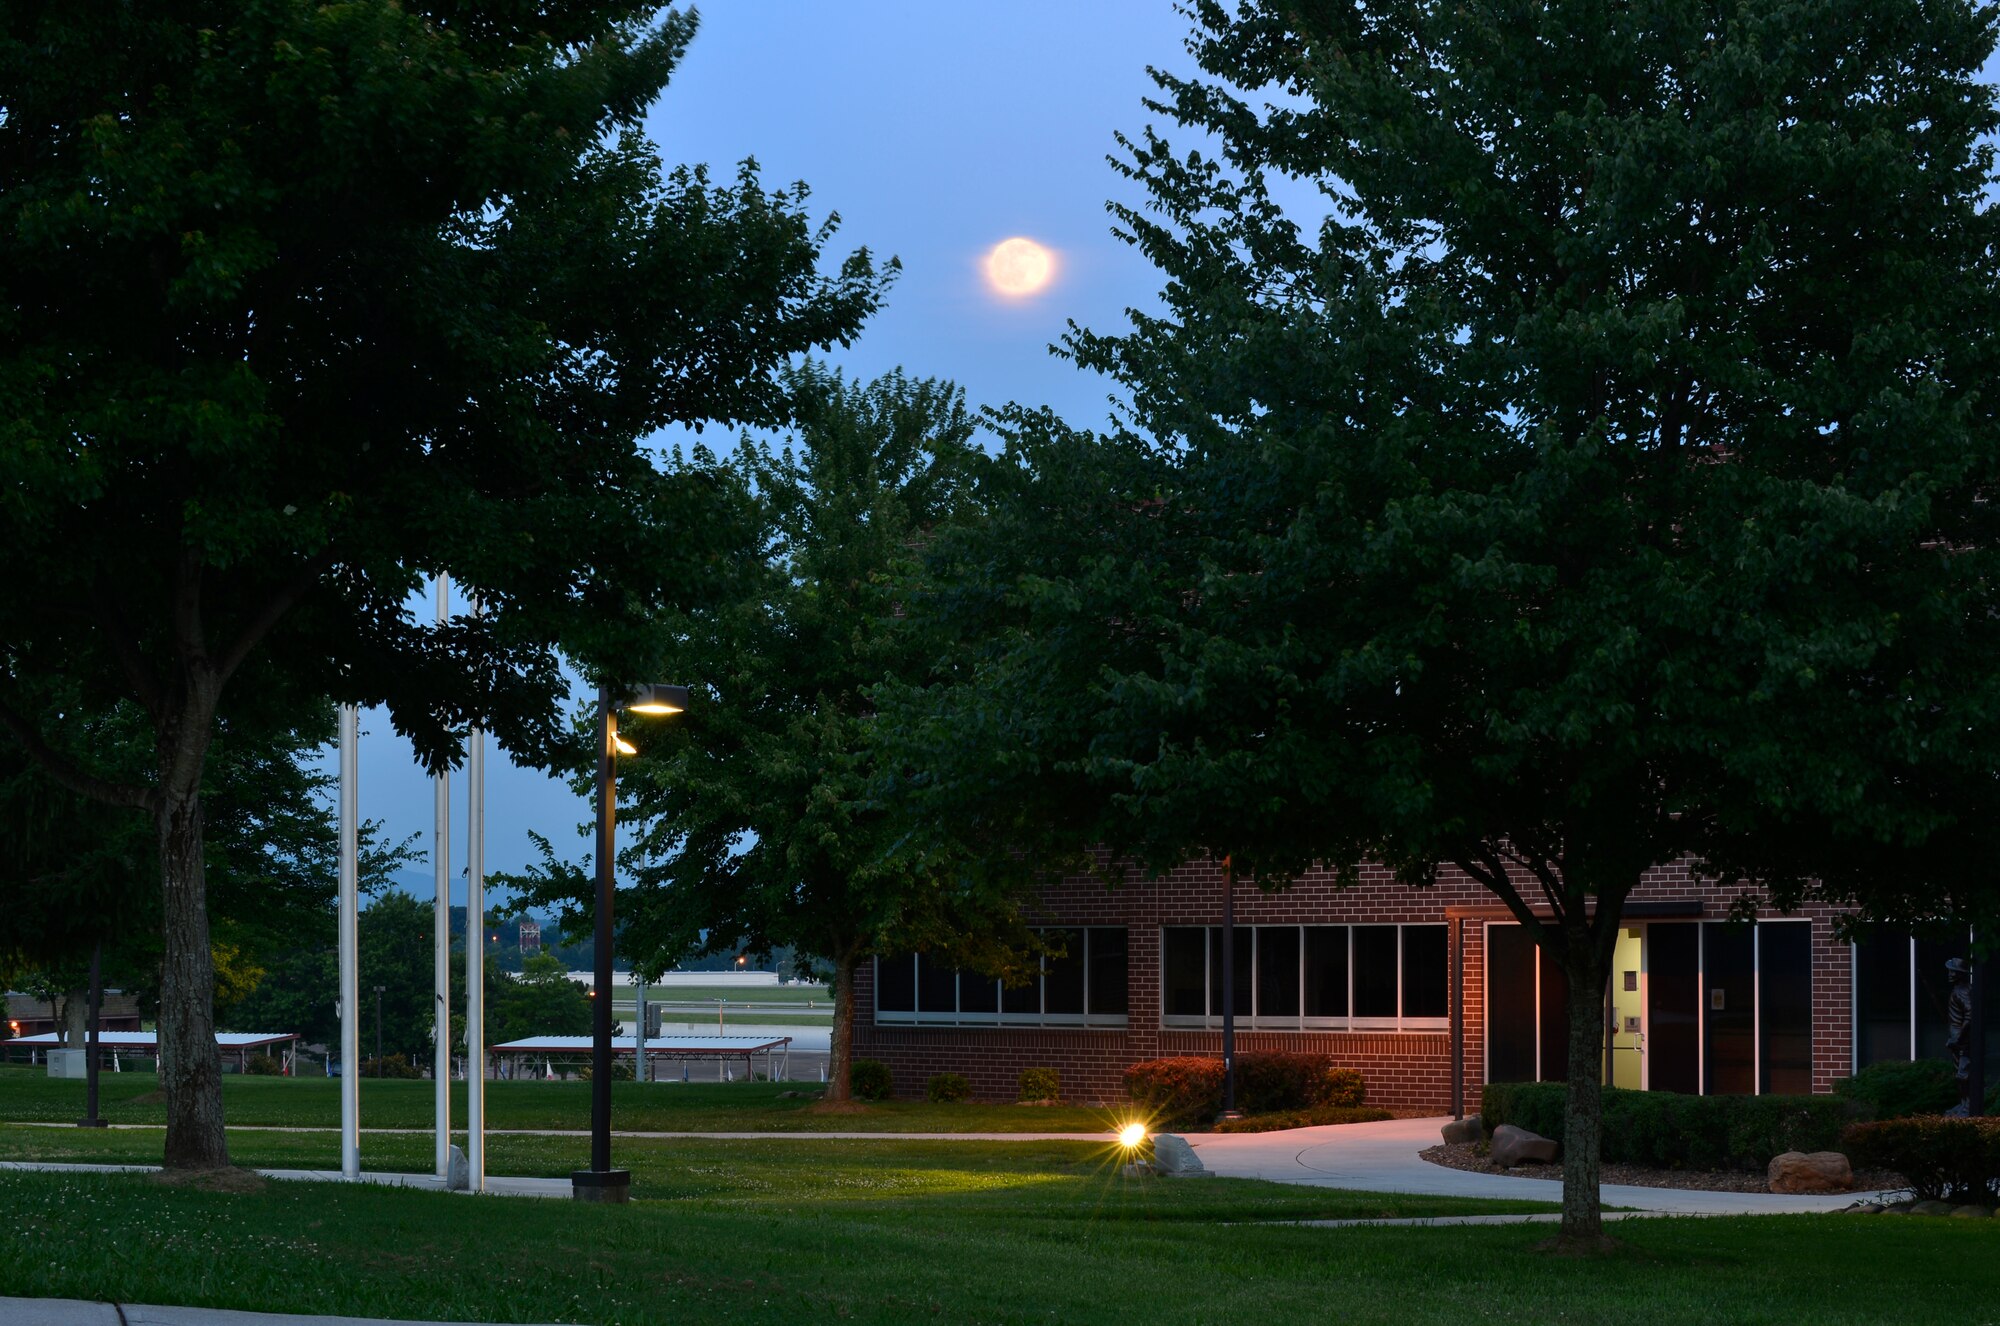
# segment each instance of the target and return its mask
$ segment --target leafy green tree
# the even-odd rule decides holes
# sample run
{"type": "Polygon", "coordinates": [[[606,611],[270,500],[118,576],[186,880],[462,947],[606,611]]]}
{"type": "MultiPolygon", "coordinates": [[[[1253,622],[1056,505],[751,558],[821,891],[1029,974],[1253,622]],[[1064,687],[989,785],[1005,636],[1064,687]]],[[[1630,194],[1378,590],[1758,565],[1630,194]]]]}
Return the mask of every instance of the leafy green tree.
{"type": "Polygon", "coordinates": [[[0,726],[69,789],[144,814],[160,861],[162,1067],[170,1168],[228,1164],[217,1068],[203,787],[212,742],[237,723],[259,728],[322,697],[382,705],[433,768],[455,759],[455,735],[474,720],[523,759],[554,758],[566,653],[592,680],[651,674],[659,608],[708,593],[732,527],[726,483],[687,467],[663,474],[643,440],[665,425],[780,423],[784,399],[774,371],[802,350],[846,341],[877,302],[886,276],[860,251],[827,276],[817,266],[831,228],[808,221],[803,190],[766,192],[749,164],[727,185],[693,169],[666,171],[638,128],[693,36],[695,16],[645,2],[524,6],[485,0],[369,0],[334,6],[187,0],[148,5],[29,0],[0,8],[0,552],[0,726]],[[113,779],[66,755],[34,684],[67,676],[93,711],[126,699],[145,717],[151,755],[144,769],[113,779]],[[408,610],[413,590],[443,571],[486,609],[434,627],[408,610]]]}
{"type": "Polygon", "coordinates": [[[496,1043],[539,1035],[588,1035],[592,1027],[592,1000],[582,985],[570,979],[562,963],[549,954],[535,954],[526,959],[520,976],[504,976],[497,983],[489,1010],[491,1040],[496,1043]]]}
{"type": "MultiPolygon", "coordinates": [[[[662,968],[686,953],[760,953],[788,944],[825,960],[832,972],[835,1002],[828,1098],[846,1097],[855,970],[876,953],[925,948],[1001,969],[1028,938],[1015,917],[1013,879],[941,850],[919,850],[897,805],[883,796],[894,770],[884,765],[872,691],[885,681],[926,682],[941,651],[927,624],[901,610],[919,551],[945,521],[963,517],[982,455],[973,443],[975,425],[955,387],[896,373],[861,386],[811,364],[789,376],[800,428],[783,449],[745,440],[732,463],[758,506],[763,554],[740,597],[683,621],[662,674],[698,687],[686,715],[629,733],[642,752],[620,769],[621,819],[636,825],[621,856],[622,873],[634,883],[620,895],[621,946],[642,968],[662,968]]],[[[544,867],[528,884],[531,898],[585,909],[591,896],[590,871],[559,863],[544,843],[544,867]]]]}
{"type": "Polygon", "coordinates": [[[1163,270],[1165,306],[1121,335],[1073,333],[1069,352],[1130,390],[1125,424],[1101,442],[1019,410],[1012,417],[1009,513],[943,550],[963,591],[924,602],[968,641],[961,682],[898,702],[924,758],[932,824],[978,816],[1158,865],[1229,852],[1275,886],[1312,861],[1382,860],[1415,887],[1449,864],[1492,890],[1567,975],[1572,992],[1562,1245],[1598,1244],[1600,1001],[1625,899],[1649,867],[1690,857],[1717,874],[1796,897],[1803,872],[1844,852],[1885,856],[1991,824],[1996,704],[1994,341],[1993,92],[1977,76],[1995,46],[1990,8],[1911,1],[1533,6],[1195,0],[1194,76],[1159,74],[1152,108],[1199,141],[1191,153],[1153,130],[1124,141],[1118,171],[1145,189],[1146,206],[1114,206],[1122,233],[1163,270]]]}

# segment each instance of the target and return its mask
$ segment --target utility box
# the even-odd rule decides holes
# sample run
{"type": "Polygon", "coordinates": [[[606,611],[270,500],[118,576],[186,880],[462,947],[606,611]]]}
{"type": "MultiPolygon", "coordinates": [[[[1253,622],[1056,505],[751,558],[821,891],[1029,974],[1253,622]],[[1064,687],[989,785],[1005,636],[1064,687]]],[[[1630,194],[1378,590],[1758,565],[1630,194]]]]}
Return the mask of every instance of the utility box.
{"type": "Polygon", "coordinates": [[[81,1080],[87,1078],[86,1051],[82,1049],[69,1049],[57,1048],[48,1051],[47,1077],[81,1080]]]}

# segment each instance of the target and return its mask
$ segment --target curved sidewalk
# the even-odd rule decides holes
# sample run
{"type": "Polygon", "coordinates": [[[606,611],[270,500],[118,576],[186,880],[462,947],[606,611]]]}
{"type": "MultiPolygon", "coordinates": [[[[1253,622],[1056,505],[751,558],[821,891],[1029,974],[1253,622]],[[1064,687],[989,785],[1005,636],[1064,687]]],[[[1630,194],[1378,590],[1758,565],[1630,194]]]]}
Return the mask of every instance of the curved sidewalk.
{"type": "MultiPolygon", "coordinates": [[[[1560,1184],[1546,1180],[1457,1170],[1425,1162],[1418,1153],[1440,1142],[1440,1128],[1448,1119],[1436,1118],[1327,1126],[1258,1134],[1187,1134],[1201,1162],[1216,1175],[1347,1189],[1465,1197],[1560,1201],[1560,1184]]],[[[1871,1194],[1853,1193],[1819,1196],[1719,1192],[1605,1184],[1601,1188],[1604,1205],[1647,1211],[1700,1215],[1835,1212],[1871,1194]]]]}

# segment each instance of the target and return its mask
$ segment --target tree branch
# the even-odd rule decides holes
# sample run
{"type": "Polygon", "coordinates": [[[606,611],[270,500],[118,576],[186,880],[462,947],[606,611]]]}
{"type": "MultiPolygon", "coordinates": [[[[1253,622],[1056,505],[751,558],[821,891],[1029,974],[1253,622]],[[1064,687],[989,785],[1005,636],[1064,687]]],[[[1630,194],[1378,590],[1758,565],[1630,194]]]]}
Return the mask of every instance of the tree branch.
{"type": "Polygon", "coordinates": [[[88,597],[85,614],[101,628],[113,654],[140,702],[155,719],[160,717],[165,697],[157,679],[147,666],[138,646],[137,639],[114,596],[100,579],[96,588],[88,597]]]}
{"type": "Polygon", "coordinates": [[[333,559],[330,550],[309,558],[299,574],[268,601],[265,605],[245,626],[223,654],[217,669],[217,682],[226,681],[245,660],[255,647],[318,581],[331,566],[333,559]]]}
{"type": "Polygon", "coordinates": [[[153,812],[156,807],[153,789],[108,781],[87,773],[45,741],[38,729],[4,701],[0,699],[0,727],[6,728],[29,754],[55,781],[80,795],[105,803],[153,812]]]}
{"type": "Polygon", "coordinates": [[[1458,867],[1498,897],[1539,946],[1546,929],[1517,889],[1502,857],[1489,845],[1483,843],[1478,847],[1478,860],[1461,860],[1454,862],[1458,867]]]}

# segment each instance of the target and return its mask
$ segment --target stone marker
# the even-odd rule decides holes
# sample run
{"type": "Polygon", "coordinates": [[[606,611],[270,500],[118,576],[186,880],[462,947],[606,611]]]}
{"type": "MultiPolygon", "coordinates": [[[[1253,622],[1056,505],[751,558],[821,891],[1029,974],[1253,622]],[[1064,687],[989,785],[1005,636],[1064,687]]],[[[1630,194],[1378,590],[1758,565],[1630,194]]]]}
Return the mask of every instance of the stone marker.
{"type": "Polygon", "coordinates": [[[1790,1151],[1774,1156],[1767,1168],[1768,1191],[1777,1194],[1806,1194],[1844,1192],[1854,1186],[1850,1161],[1842,1153],[1827,1151],[1808,1153],[1790,1151]]]}
{"type": "Polygon", "coordinates": [[[1554,1162],[1558,1154],[1558,1143],[1513,1125],[1502,1124],[1493,1131],[1490,1158],[1495,1165],[1502,1168],[1510,1168],[1528,1162],[1554,1162]]]}
{"type": "Polygon", "coordinates": [[[1187,1177],[1208,1176],[1209,1172],[1195,1154],[1194,1149],[1181,1137],[1169,1134],[1160,1134],[1153,1137],[1153,1167],[1159,1175],[1169,1177],[1187,1177]]]}
{"type": "Polygon", "coordinates": [[[449,1148],[447,1171],[447,1188],[451,1191],[464,1191],[469,1189],[469,1166],[464,1151],[459,1147],[454,1145],[449,1148]]]}
{"type": "Polygon", "coordinates": [[[1476,1143],[1484,1139],[1484,1132],[1480,1116],[1475,1115],[1448,1122],[1441,1128],[1442,1140],[1448,1144],[1476,1143]]]}

